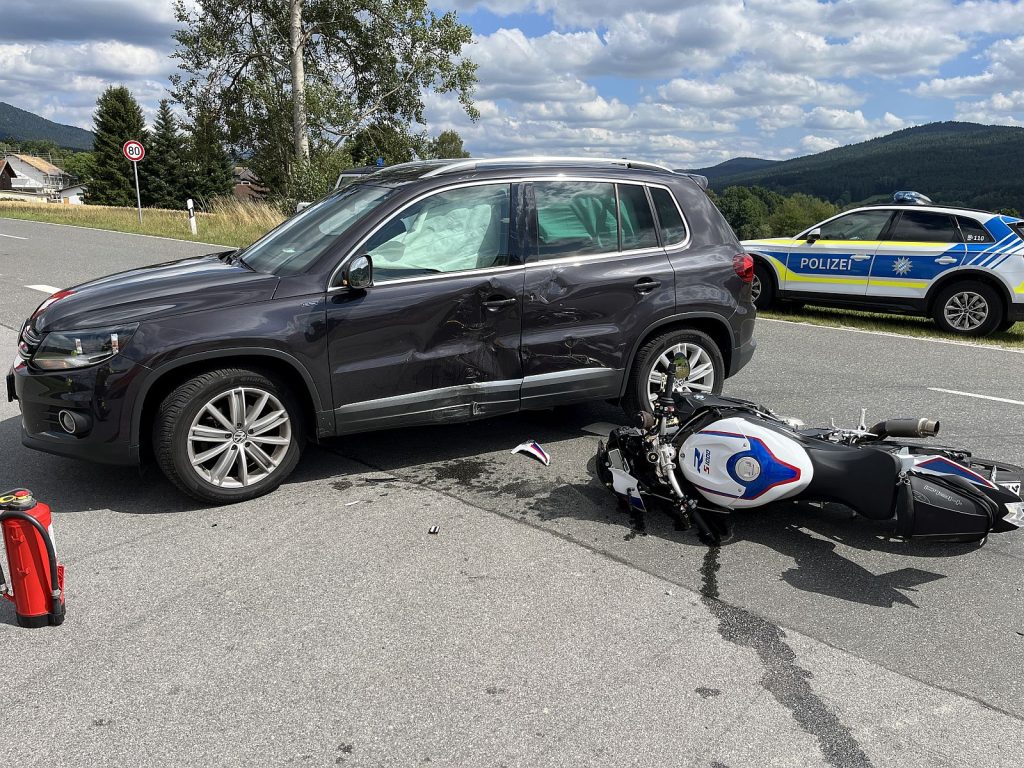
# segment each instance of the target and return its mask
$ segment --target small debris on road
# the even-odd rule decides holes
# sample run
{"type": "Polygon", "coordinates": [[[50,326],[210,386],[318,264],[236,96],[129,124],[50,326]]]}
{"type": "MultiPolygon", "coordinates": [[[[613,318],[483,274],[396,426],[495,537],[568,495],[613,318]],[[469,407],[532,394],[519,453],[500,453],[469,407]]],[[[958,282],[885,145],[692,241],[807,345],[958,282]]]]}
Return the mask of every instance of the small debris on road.
{"type": "Polygon", "coordinates": [[[523,453],[536,459],[546,466],[550,466],[550,456],[540,445],[536,440],[529,440],[519,445],[511,451],[512,454],[519,453],[523,453]]]}
{"type": "Polygon", "coordinates": [[[432,535],[436,535],[438,534],[440,529],[439,526],[435,525],[430,527],[428,531],[428,533],[432,535]]]}

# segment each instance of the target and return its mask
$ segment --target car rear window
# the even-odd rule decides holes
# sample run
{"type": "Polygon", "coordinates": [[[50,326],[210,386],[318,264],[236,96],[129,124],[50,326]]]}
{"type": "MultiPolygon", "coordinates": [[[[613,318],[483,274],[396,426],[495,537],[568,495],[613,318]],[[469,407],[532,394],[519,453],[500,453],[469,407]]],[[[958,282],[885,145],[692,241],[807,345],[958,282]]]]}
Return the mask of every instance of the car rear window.
{"type": "Polygon", "coordinates": [[[619,237],[615,189],[613,182],[534,182],[538,232],[538,251],[541,259],[550,259],[579,254],[589,255],[616,252],[619,248],[619,237]]]}
{"type": "Polygon", "coordinates": [[[922,211],[903,211],[888,237],[889,241],[951,243],[960,241],[959,234],[956,230],[953,217],[947,214],[922,211]]]}
{"type": "Polygon", "coordinates": [[[995,240],[981,223],[973,219],[958,215],[957,220],[965,243],[990,243],[995,240]]]}
{"type": "Polygon", "coordinates": [[[620,221],[622,233],[622,250],[628,250],[659,247],[659,243],[654,220],[645,190],[641,185],[618,184],[620,215],[620,221]]]}
{"type": "Polygon", "coordinates": [[[678,207],[671,193],[666,189],[650,186],[649,190],[658,216],[663,243],[668,246],[682,242],[687,239],[687,229],[678,207]]]}

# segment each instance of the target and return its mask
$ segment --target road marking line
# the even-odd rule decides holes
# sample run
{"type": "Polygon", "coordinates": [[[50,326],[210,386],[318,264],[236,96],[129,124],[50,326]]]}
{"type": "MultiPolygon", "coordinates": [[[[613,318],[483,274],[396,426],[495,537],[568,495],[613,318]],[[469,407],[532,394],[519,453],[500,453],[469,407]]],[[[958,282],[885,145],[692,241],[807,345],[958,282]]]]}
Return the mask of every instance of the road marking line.
{"type": "Polygon", "coordinates": [[[134,237],[140,237],[165,240],[181,243],[215,246],[216,248],[229,249],[235,248],[235,246],[176,238],[137,233],[125,232],[95,227],[90,227],[50,222],[39,221],[28,219],[17,219],[8,217],[0,216],[0,220],[10,221],[27,222],[31,224],[38,224],[87,230],[94,232],[109,233],[134,237]]]}
{"type": "Polygon", "coordinates": [[[915,336],[890,332],[874,331],[856,328],[822,325],[811,322],[794,321],[763,317],[758,317],[756,322],[778,323],[812,328],[890,337],[906,340],[958,346],[1001,352],[1006,352],[1018,354],[1024,354],[1024,349],[1009,348],[992,344],[980,344],[971,342],[915,336]]]}
{"type": "Polygon", "coordinates": [[[999,402],[1024,406],[1024,401],[1005,398],[965,392],[932,387],[928,387],[929,391],[951,394],[999,402]]]}
{"type": "Polygon", "coordinates": [[[48,294],[52,294],[57,292],[61,289],[51,286],[45,285],[26,285],[25,287],[48,294]]]}
{"type": "Polygon", "coordinates": [[[26,240],[29,238],[24,237],[9,235],[1,233],[0,232],[0,237],[4,237],[14,239],[22,240],[26,240]]]}

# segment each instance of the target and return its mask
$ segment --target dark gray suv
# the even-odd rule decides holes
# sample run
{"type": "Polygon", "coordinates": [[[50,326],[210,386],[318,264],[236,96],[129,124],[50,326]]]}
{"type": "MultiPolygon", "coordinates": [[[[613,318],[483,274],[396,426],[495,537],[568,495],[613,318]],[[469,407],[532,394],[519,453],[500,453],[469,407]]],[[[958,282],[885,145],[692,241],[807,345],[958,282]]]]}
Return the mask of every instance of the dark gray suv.
{"type": "Polygon", "coordinates": [[[692,373],[679,387],[715,393],[753,354],[752,262],[695,178],[647,163],[549,158],[421,162],[392,167],[350,183],[307,208],[246,249],[128,271],[54,294],[28,319],[20,338],[20,358],[8,377],[9,397],[20,400],[26,446],[54,453],[119,464],[154,459],[179,488],[206,501],[230,503],[273,490],[295,467],[305,440],[393,427],[458,421],[588,400],[617,400],[631,413],[649,408],[673,354],[688,355],[692,373]]]}

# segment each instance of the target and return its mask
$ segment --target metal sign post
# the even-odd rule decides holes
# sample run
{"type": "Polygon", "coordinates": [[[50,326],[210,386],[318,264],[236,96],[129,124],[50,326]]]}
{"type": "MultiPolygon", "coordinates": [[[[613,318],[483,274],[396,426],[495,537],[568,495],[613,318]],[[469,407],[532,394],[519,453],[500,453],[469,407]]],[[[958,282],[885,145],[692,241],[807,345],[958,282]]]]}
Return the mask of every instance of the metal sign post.
{"type": "Polygon", "coordinates": [[[133,165],[135,181],[137,200],[139,223],[142,224],[142,217],[141,198],[138,174],[138,162],[144,158],[145,154],[145,148],[138,140],[130,140],[125,142],[122,149],[123,154],[133,165]]]}

